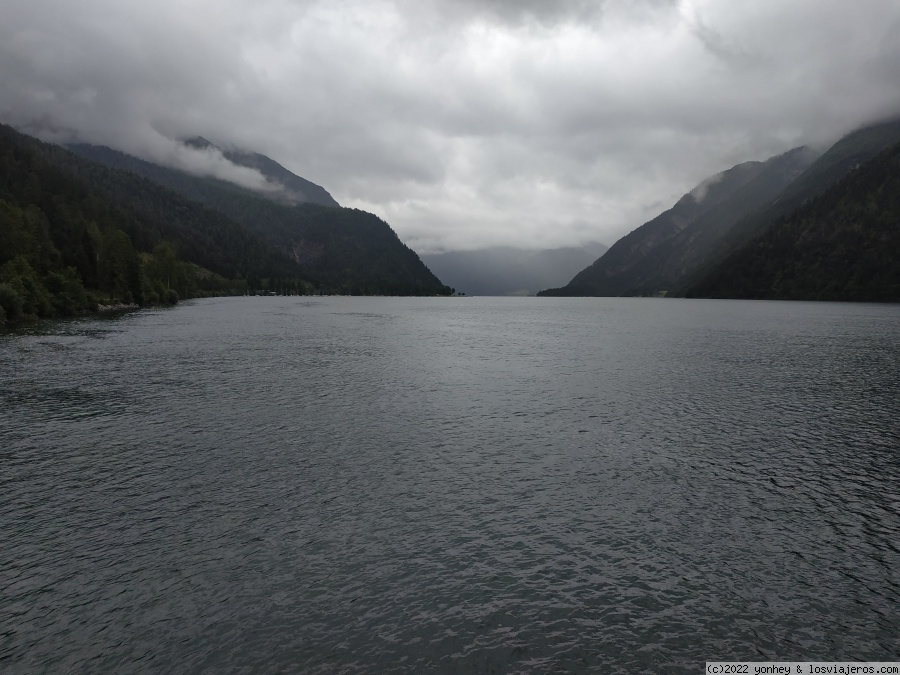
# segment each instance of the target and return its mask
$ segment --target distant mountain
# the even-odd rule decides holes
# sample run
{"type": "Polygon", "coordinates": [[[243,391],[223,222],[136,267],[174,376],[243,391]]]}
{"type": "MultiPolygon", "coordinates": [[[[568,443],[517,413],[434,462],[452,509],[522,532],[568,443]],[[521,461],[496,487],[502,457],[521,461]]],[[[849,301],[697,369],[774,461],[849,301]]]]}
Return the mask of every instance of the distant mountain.
{"type": "Polygon", "coordinates": [[[709,253],[742,216],[770,202],[813,161],[816,154],[804,148],[797,148],[763,162],[745,162],[705,180],[684,196],[671,208],[619,240],[598,260],[578,274],[564,287],[543,291],[540,295],[591,295],[596,296],[651,295],[667,291],[684,275],[702,265],[709,253]]]}
{"type": "Polygon", "coordinates": [[[543,288],[564,283],[576,272],[606,252],[607,247],[599,242],[582,246],[539,250],[522,249],[511,247],[496,247],[471,251],[454,251],[438,254],[427,254],[421,256],[424,263],[446,283],[470,295],[533,295],[543,288]]]}
{"type": "Polygon", "coordinates": [[[832,187],[784,217],[740,249],[727,257],[711,272],[687,290],[688,297],[900,302],[900,182],[900,142],[852,171],[832,187]]]}
{"type": "Polygon", "coordinates": [[[313,203],[291,204],[219,179],[196,176],[154,164],[103,146],[75,145],[69,148],[80,157],[147,179],[177,193],[182,197],[216,212],[219,218],[235,222],[251,233],[262,238],[277,254],[293,262],[303,276],[329,291],[352,294],[382,294],[421,295],[446,294],[451,291],[426,268],[415,252],[403,244],[389,225],[372,214],[360,210],[325,206],[313,203]]]}
{"type": "Polygon", "coordinates": [[[262,154],[231,149],[226,151],[216,146],[201,136],[186,140],[185,144],[191,147],[199,149],[216,149],[227,159],[235,165],[257,170],[272,183],[282,186],[285,190],[272,193],[275,197],[294,203],[311,203],[334,207],[340,206],[325,189],[291,172],[275,161],[262,154]]]}

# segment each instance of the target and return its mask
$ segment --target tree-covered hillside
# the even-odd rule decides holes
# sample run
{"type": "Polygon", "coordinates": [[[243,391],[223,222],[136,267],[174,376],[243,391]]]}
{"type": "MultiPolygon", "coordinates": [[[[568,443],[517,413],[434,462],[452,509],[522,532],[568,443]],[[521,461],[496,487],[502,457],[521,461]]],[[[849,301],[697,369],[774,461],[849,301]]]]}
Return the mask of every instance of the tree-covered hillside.
{"type": "Polygon", "coordinates": [[[650,295],[669,291],[682,276],[702,265],[720,240],[747,213],[768,203],[809,165],[816,155],[804,148],[797,148],[763,162],[745,162],[707,179],[679,200],[672,208],[633,231],[615,243],[606,254],[573,278],[565,287],[544,291],[541,295],[582,295],[605,296],[650,295]]]}
{"type": "Polygon", "coordinates": [[[273,219],[264,233],[254,232],[236,218],[179,194],[148,178],[97,163],[0,125],[0,323],[26,318],[76,315],[106,304],[140,305],[205,295],[265,290],[284,293],[331,292],[386,294],[448,294],[452,291],[439,282],[383,221],[365,212],[306,204],[296,208],[276,204],[235,189],[234,212],[243,217],[273,219]],[[290,246],[275,236],[284,231],[290,246]]]}
{"type": "Polygon", "coordinates": [[[853,171],[835,186],[778,221],[770,228],[743,248],[730,256],[717,268],[686,293],[690,297],[900,302],[900,180],[900,143],[853,171]]]}
{"type": "MultiPolygon", "coordinates": [[[[221,276],[231,269],[221,264],[218,275],[205,270],[198,274],[181,259],[191,252],[190,241],[181,237],[169,221],[154,217],[151,210],[113,203],[56,160],[65,155],[82,162],[57,146],[47,145],[0,124],[0,320],[13,321],[26,317],[69,316],[92,310],[100,303],[143,304],[154,302],[172,302],[180,295],[232,292],[245,288],[242,281],[221,276]]],[[[245,237],[239,240],[252,257],[254,250],[265,250],[265,244],[242,231],[245,237]]],[[[204,225],[212,230],[207,236],[214,240],[228,232],[209,219],[204,225]]],[[[150,202],[154,197],[152,184],[141,195],[150,202]]],[[[215,258],[214,254],[193,261],[203,263],[215,258]]],[[[192,207],[186,201],[179,206],[188,213],[192,207]]]]}
{"type": "Polygon", "coordinates": [[[79,156],[147,178],[215,211],[260,237],[281,256],[294,262],[305,276],[326,289],[339,293],[422,295],[448,294],[452,291],[427,269],[416,253],[403,244],[389,225],[372,214],[355,209],[330,207],[312,203],[289,204],[218,179],[198,177],[147,162],[106,147],[79,145],[72,148],[79,156]]]}
{"type": "Polygon", "coordinates": [[[683,295],[719,266],[729,256],[763,233],[778,221],[831,188],[844,177],[886,149],[900,141],[900,120],[895,119],[861,128],[846,135],[835,143],[769,203],[765,207],[748,213],[725,235],[707,257],[704,263],[680,278],[672,288],[672,295],[683,295]]]}
{"type": "Polygon", "coordinates": [[[801,147],[760,164],[754,163],[738,165],[713,184],[704,199],[692,199],[697,190],[684,196],[674,207],[616,242],[605,255],[562,288],[545,291],[545,295],[683,295],[689,292],[695,293],[700,283],[734,253],[799,208],[827,192],[841,179],[900,139],[900,121],[894,120],[862,128],[843,137],[818,158],[801,147]],[[708,202],[711,195],[716,203],[708,202]]]}

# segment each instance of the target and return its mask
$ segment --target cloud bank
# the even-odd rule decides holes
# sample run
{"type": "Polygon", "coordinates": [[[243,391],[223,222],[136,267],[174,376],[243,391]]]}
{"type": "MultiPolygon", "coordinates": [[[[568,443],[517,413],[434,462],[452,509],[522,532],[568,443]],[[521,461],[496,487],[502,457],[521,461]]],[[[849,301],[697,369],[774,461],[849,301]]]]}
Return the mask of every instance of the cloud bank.
{"type": "Polygon", "coordinates": [[[507,245],[547,248],[599,240],[608,244],[664,209],[706,177],[741,161],[764,158],[803,143],[825,143],[864,123],[900,113],[900,5],[893,0],[850,4],[833,0],[730,2],[719,0],[542,1],[534,0],[161,0],[151,4],[101,0],[6,0],[0,14],[0,120],[50,139],[104,143],[139,156],[265,188],[258,173],[236,169],[220,156],[184,149],[177,140],[201,134],[222,147],[234,145],[266,154],[325,188],[342,204],[371,210],[389,222],[407,244],[423,252],[507,245]]]}

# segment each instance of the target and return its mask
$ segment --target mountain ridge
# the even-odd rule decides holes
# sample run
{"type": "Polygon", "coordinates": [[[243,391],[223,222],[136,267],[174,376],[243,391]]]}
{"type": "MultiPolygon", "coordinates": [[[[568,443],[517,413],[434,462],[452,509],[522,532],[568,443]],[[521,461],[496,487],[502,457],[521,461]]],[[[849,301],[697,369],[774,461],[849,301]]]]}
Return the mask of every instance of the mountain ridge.
{"type": "MultiPolygon", "coordinates": [[[[564,287],[547,289],[538,295],[683,295],[731,255],[763,233],[777,221],[830,189],[845,176],[900,139],[900,119],[890,119],[884,122],[860,128],[844,136],[818,156],[807,148],[797,148],[766,160],[761,171],[741,185],[731,184],[734,189],[717,204],[700,212],[690,204],[692,195],[710,180],[705,181],[684,196],[671,208],[614,243],[609,252],[577,275],[564,287]]],[[[745,167],[747,163],[732,168],[745,167]]]]}
{"type": "Polygon", "coordinates": [[[688,288],[698,283],[727,257],[739,250],[764,232],[778,221],[830,189],[851,172],[876,156],[895,143],[900,142],[900,118],[891,118],[882,122],[862,127],[847,134],[833,144],[766,206],[746,214],[732,231],[726,234],[704,264],[682,278],[673,289],[673,295],[684,295],[688,288]]]}
{"type": "Polygon", "coordinates": [[[75,146],[81,153],[28,136],[7,126],[0,126],[0,177],[5,187],[0,195],[0,263],[11,265],[5,276],[17,284],[11,297],[35,296],[25,304],[25,315],[52,316],[48,293],[28,294],[26,288],[49,289],[65,286],[81,298],[76,302],[61,301],[60,307],[84,307],[89,294],[102,289],[108,296],[139,304],[169,295],[168,281],[179,278],[178,295],[189,298],[193,292],[227,293],[260,290],[307,293],[315,289],[330,293],[414,295],[448,295],[453,291],[434,276],[383,220],[360,210],[306,203],[293,205],[274,201],[226,181],[199,177],[155,165],[101,146],[75,146]],[[88,156],[100,153],[110,161],[101,164],[88,156]],[[153,179],[160,176],[169,179],[175,189],[153,179]],[[166,279],[161,293],[157,283],[166,279]],[[127,268],[128,283],[121,280],[127,268]],[[156,272],[165,267],[165,277],[156,272]]]}
{"type": "Polygon", "coordinates": [[[270,198],[266,195],[217,178],[197,176],[149,162],[105,146],[76,145],[69,147],[79,156],[150,179],[193,201],[213,210],[259,236],[282,255],[297,264],[307,278],[337,292],[352,294],[447,294],[451,291],[421,261],[416,253],[402,242],[388,224],[376,216],[360,210],[309,203],[292,204],[270,198]]]}
{"type": "Polygon", "coordinates": [[[900,302],[900,261],[895,257],[900,248],[900,141],[846,175],[834,186],[780,219],[756,238],[727,257],[698,283],[686,290],[689,297],[900,302]]]}
{"type": "MultiPolygon", "coordinates": [[[[667,268],[667,261],[679,248],[696,239],[710,227],[710,213],[714,222],[732,211],[735,203],[756,203],[767,198],[791,172],[788,167],[796,161],[803,162],[809,153],[801,148],[797,148],[763,161],[743,162],[706,179],[680,198],[673,206],[615,242],[606,254],[577,274],[565,287],[543,291],[539,295],[593,295],[608,296],[653,294],[665,291],[673,275],[677,274],[677,263],[667,268]]],[[[695,264],[691,261],[681,260],[680,265],[695,264]]]]}
{"type": "Polygon", "coordinates": [[[183,141],[186,146],[200,150],[212,149],[221,153],[223,157],[234,165],[255,170],[270,182],[279,184],[283,189],[273,194],[291,203],[311,203],[340,208],[339,204],[326,189],[292,172],[274,160],[260,153],[236,149],[224,149],[217,146],[202,136],[196,136],[183,141]]]}

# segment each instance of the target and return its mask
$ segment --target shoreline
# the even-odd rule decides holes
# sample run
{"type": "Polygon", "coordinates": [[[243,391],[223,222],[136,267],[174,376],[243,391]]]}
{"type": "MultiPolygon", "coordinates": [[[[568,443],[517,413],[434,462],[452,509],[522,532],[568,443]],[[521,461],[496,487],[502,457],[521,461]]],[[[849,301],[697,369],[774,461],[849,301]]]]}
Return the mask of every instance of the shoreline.
{"type": "Polygon", "coordinates": [[[101,313],[106,313],[141,309],[139,305],[135,303],[124,304],[120,303],[106,305],[98,303],[96,307],[96,312],[101,313]]]}

